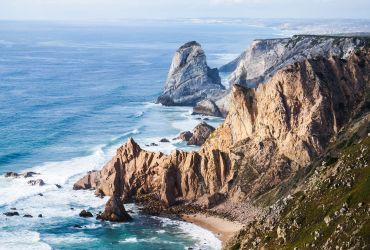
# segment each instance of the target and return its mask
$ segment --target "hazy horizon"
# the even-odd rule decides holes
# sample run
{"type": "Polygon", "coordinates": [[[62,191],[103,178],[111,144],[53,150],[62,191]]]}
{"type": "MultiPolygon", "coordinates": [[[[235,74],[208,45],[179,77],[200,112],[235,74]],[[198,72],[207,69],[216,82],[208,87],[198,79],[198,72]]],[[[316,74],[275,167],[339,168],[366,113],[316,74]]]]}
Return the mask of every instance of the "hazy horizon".
{"type": "Polygon", "coordinates": [[[149,20],[160,19],[215,18],[246,18],[279,19],[283,18],[294,19],[369,19],[370,1],[362,0],[354,0],[350,1],[342,0],[312,0],[309,2],[302,0],[192,0],[185,1],[169,0],[159,0],[155,1],[147,0],[143,0],[136,2],[125,0],[22,0],[14,0],[10,1],[0,1],[0,20],[39,20],[62,21],[95,21],[128,19],[149,20]]]}

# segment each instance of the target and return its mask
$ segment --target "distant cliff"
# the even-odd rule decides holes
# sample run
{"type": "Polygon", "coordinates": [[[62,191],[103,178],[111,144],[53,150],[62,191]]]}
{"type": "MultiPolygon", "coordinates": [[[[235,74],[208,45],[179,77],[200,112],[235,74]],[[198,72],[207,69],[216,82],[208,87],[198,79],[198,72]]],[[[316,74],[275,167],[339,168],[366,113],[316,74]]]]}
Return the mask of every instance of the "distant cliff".
{"type": "MultiPolygon", "coordinates": [[[[196,106],[197,103],[201,101],[207,101],[206,105],[203,104],[204,109],[210,106],[215,110],[216,115],[221,115],[223,112],[223,107],[216,104],[216,102],[227,94],[224,86],[222,85],[218,70],[217,68],[212,69],[207,65],[206,56],[200,44],[194,41],[185,44],[178,49],[173,58],[163,93],[157,100],[157,102],[167,106],[196,106]]],[[[211,114],[213,112],[207,111],[211,114]]]]}
{"type": "Polygon", "coordinates": [[[342,36],[306,35],[296,35],[291,38],[255,40],[247,50],[242,53],[239,57],[219,70],[232,72],[229,78],[230,84],[238,84],[250,87],[253,87],[267,80],[278,70],[287,65],[307,59],[314,58],[318,56],[328,57],[335,56],[342,59],[346,59],[355,49],[370,45],[370,37],[342,36]]]}

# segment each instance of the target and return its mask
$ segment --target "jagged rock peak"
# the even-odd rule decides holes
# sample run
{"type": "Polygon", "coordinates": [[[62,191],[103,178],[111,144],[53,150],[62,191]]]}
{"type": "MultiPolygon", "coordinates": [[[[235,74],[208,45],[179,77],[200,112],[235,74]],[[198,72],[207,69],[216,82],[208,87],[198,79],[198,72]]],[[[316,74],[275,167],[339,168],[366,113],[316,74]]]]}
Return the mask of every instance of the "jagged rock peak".
{"type": "Polygon", "coordinates": [[[188,42],[181,46],[178,50],[179,51],[183,49],[188,48],[193,46],[197,46],[201,47],[201,46],[198,42],[194,41],[189,41],[191,42],[188,42]]]}
{"type": "Polygon", "coordinates": [[[157,102],[167,106],[179,105],[190,106],[194,106],[198,102],[207,98],[214,100],[220,99],[225,93],[225,87],[222,85],[218,70],[217,68],[212,69],[207,65],[206,56],[200,44],[194,41],[192,41],[181,46],[176,52],[173,58],[171,66],[168,75],[163,94],[157,99],[157,102]]]}
{"type": "Polygon", "coordinates": [[[125,148],[129,149],[137,154],[140,150],[141,152],[141,148],[131,136],[128,140],[128,141],[125,148]]]}
{"type": "Polygon", "coordinates": [[[122,200],[117,196],[116,197],[115,195],[110,198],[106,204],[105,209],[103,213],[98,215],[97,218],[98,219],[115,222],[124,222],[131,221],[132,217],[128,214],[124,207],[122,200]]]}

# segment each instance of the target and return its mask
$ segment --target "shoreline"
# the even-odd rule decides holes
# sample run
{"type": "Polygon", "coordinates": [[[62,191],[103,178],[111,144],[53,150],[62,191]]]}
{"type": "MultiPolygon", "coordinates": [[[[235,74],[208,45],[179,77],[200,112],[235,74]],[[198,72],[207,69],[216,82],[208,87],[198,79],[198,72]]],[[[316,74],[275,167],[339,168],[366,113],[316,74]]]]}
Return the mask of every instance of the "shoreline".
{"type": "Polygon", "coordinates": [[[205,229],[211,232],[224,244],[228,240],[236,233],[242,229],[243,225],[241,223],[229,220],[215,216],[201,213],[194,214],[180,214],[180,218],[187,222],[192,223],[205,229]]]}

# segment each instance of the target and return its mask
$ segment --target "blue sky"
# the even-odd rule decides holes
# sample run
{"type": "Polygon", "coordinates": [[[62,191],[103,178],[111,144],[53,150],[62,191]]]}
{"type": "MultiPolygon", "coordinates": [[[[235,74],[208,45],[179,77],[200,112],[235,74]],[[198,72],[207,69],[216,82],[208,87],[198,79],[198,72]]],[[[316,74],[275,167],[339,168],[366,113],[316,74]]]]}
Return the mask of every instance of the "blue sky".
{"type": "Polygon", "coordinates": [[[183,18],[221,17],[254,18],[370,18],[370,0],[0,0],[0,19],[69,20],[98,20],[105,19],[109,20],[120,19],[150,19],[183,18]]]}

